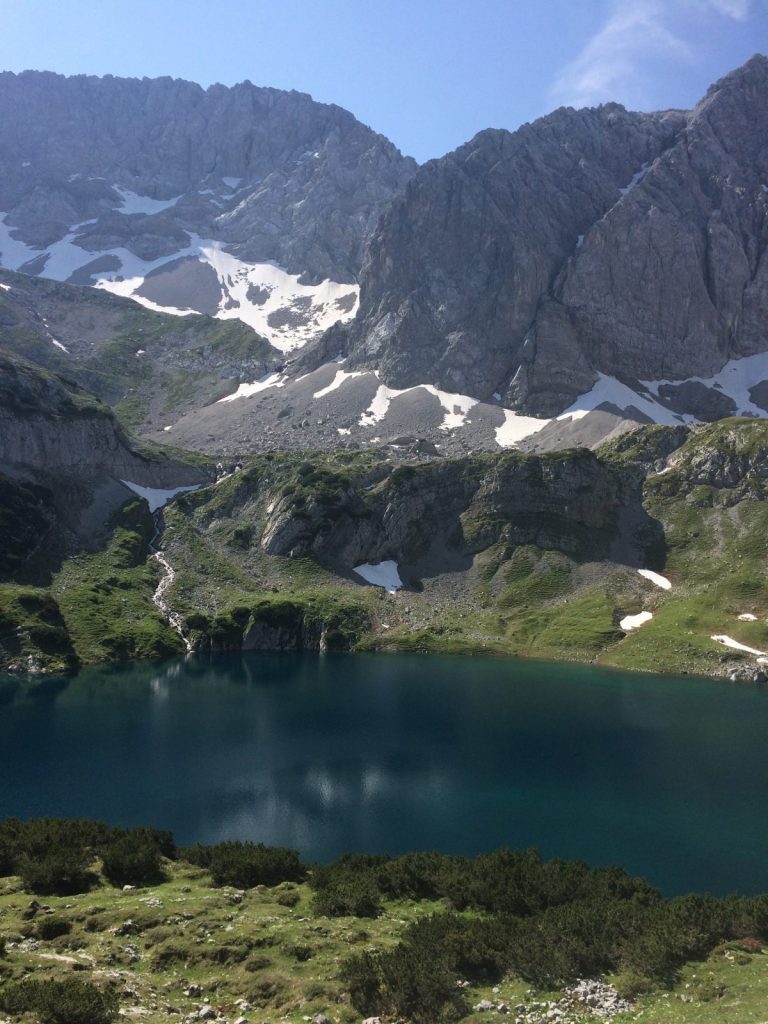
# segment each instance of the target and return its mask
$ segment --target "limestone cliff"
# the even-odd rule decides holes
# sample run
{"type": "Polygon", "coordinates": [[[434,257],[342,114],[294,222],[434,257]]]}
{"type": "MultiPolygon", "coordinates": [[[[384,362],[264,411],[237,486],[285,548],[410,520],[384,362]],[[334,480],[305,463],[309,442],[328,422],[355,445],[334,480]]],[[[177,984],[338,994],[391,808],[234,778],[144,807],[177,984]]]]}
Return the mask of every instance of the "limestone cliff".
{"type": "MultiPolygon", "coordinates": [[[[768,58],[757,56],[713,86],[694,110],[635,115],[612,103],[594,110],[562,109],[514,133],[487,130],[450,155],[423,166],[384,215],[372,239],[361,278],[361,306],[354,323],[334,328],[324,349],[348,352],[351,366],[377,366],[386,383],[400,388],[423,382],[486,400],[496,391],[505,405],[537,415],[556,415],[593,384],[599,371],[631,382],[711,376],[730,359],[765,351],[768,313],[768,162],[768,58]]],[[[703,408],[721,416],[733,411],[733,404],[713,408],[717,393],[694,394],[678,394],[673,386],[661,397],[691,413],[703,408]]]]}

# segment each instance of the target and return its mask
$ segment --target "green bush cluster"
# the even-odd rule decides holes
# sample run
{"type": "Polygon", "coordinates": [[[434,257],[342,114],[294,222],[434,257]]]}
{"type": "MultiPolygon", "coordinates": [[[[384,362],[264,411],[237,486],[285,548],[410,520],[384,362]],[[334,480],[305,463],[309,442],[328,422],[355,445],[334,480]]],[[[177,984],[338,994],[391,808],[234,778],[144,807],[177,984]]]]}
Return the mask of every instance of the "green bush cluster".
{"type": "Polygon", "coordinates": [[[111,1024],[118,1016],[119,1002],[116,994],[79,979],[69,979],[61,981],[28,979],[20,982],[6,985],[0,992],[0,1007],[6,1012],[12,1014],[34,1013],[41,1024],[111,1024]]]}
{"type": "Polygon", "coordinates": [[[162,881],[165,877],[162,866],[163,845],[158,840],[157,834],[147,829],[133,829],[115,837],[102,851],[102,868],[104,876],[115,886],[132,885],[152,885],[162,881]]]}
{"type": "Polygon", "coordinates": [[[38,938],[44,941],[50,941],[56,938],[70,933],[72,929],[72,923],[64,919],[46,915],[40,918],[36,926],[36,934],[38,938]]]}
{"type": "Polygon", "coordinates": [[[210,870],[215,886],[227,885],[243,889],[263,885],[274,887],[283,882],[299,882],[305,878],[306,870],[296,851],[284,848],[267,846],[250,842],[230,841],[211,846],[198,845],[184,849],[183,856],[188,862],[210,870]]]}
{"type": "Polygon", "coordinates": [[[25,822],[11,817],[0,823],[0,875],[18,874],[26,890],[37,895],[68,895],[88,891],[96,879],[93,867],[98,857],[102,859],[105,877],[114,885],[146,885],[162,880],[161,857],[175,857],[175,847],[170,833],[148,828],[128,829],[114,828],[89,819],[32,819],[25,822]]]}
{"type": "MultiPolygon", "coordinates": [[[[672,983],[682,964],[705,956],[722,941],[742,937],[768,938],[768,896],[717,898],[693,895],[667,900],[646,883],[617,868],[593,869],[578,861],[542,861],[537,851],[515,852],[504,850],[471,860],[435,855],[409,855],[398,859],[347,857],[315,872],[316,908],[328,913],[340,893],[355,885],[357,893],[373,893],[375,897],[443,898],[454,910],[412,924],[394,949],[353,957],[343,966],[342,975],[357,1010],[367,1015],[393,1015],[418,1020],[457,1020],[467,1012],[457,981],[490,982],[510,972],[541,988],[552,988],[586,977],[621,970],[641,988],[672,983]],[[474,916],[462,916],[455,911],[470,911],[474,916]]],[[[350,900],[340,913],[352,913],[350,900]]]]}
{"type": "Polygon", "coordinates": [[[426,918],[409,927],[400,943],[392,949],[379,953],[365,953],[349,959],[342,967],[342,980],[350,992],[353,1004],[360,1012],[406,1018],[417,1024],[430,1024],[434,1021],[449,1022],[458,1020],[470,1012],[463,990],[457,986],[457,980],[480,981],[499,980],[504,972],[508,962],[506,929],[501,921],[463,918],[456,914],[441,914],[426,918]]]}

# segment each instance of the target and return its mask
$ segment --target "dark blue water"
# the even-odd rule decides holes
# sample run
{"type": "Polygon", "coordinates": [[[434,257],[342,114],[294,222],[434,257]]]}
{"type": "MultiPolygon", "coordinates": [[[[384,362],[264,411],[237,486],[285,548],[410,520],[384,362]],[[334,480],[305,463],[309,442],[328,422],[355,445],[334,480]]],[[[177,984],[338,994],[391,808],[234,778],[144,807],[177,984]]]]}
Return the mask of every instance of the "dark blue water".
{"type": "Polygon", "coordinates": [[[508,660],[368,655],[344,656],[238,656],[92,669],[73,678],[28,685],[0,678],[0,815],[94,816],[116,824],[152,824],[172,829],[180,843],[243,838],[296,847],[307,859],[328,860],[347,850],[394,853],[419,849],[471,854],[496,848],[538,846],[544,854],[583,858],[595,864],[620,863],[671,893],[692,890],[720,893],[768,891],[768,692],[697,679],[647,676],[569,665],[508,660]]]}

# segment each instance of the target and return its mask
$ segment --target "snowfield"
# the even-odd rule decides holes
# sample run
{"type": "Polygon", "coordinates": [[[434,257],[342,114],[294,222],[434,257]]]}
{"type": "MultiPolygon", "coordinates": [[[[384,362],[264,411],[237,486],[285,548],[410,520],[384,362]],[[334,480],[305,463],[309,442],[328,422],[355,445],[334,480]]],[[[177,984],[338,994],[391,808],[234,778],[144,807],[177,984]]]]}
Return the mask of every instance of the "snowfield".
{"type": "Polygon", "coordinates": [[[255,382],[249,383],[242,383],[235,392],[218,400],[218,404],[227,403],[231,402],[239,398],[248,397],[252,395],[271,388],[277,388],[285,386],[287,379],[279,373],[275,372],[263,377],[255,382]]]}
{"type": "Polygon", "coordinates": [[[173,489],[162,489],[145,487],[126,480],[119,481],[135,494],[143,498],[148,502],[149,508],[152,513],[162,508],[174,497],[179,494],[197,490],[201,485],[184,486],[173,489]]]}
{"type": "Polygon", "coordinates": [[[752,654],[759,657],[768,657],[766,652],[750,647],[741,643],[726,635],[712,635],[710,639],[729,648],[742,652],[752,654]]]}
{"type": "Polygon", "coordinates": [[[387,560],[376,564],[365,563],[355,567],[353,571],[359,575],[370,584],[381,587],[394,594],[403,587],[399,574],[397,561],[387,560]]]}
{"type": "Polygon", "coordinates": [[[672,585],[669,579],[653,571],[646,569],[639,569],[638,574],[648,580],[660,589],[671,590],[672,585]]]}
{"type": "Polygon", "coordinates": [[[622,630],[628,632],[638,628],[653,618],[653,614],[647,611],[643,611],[635,615],[630,615],[626,616],[620,620],[619,625],[622,630]]]}
{"type": "MultiPolygon", "coordinates": [[[[315,285],[299,284],[299,277],[270,262],[248,263],[224,251],[220,242],[187,232],[189,244],[173,253],[153,260],[144,260],[122,246],[94,252],[83,248],[75,241],[92,221],[72,226],[63,238],[44,249],[37,249],[12,236],[15,229],[4,222],[7,214],[0,212],[0,266],[18,271],[33,263],[35,272],[49,279],[65,282],[96,260],[110,257],[115,263],[115,269],[94,271],[90,276],[92,286],[132,299],[152,310],[180,316],[193,315],[197,310],[161,303],[138,294],[148,276],[175,266],[184,259],[196,260],[211,267],[218,279],[221,295],[215,315],[218,319],[240,319],[282,351],[289,352],[307,344],[335,323],[353,318],[359,304],[359,286],[326,280],[315,285]]],[[[115,186],[114,190],[121,196],[120,213],[128,215],[156,213],[175,205],[180,197],[169,200],[154,200],[115,186]]]]}

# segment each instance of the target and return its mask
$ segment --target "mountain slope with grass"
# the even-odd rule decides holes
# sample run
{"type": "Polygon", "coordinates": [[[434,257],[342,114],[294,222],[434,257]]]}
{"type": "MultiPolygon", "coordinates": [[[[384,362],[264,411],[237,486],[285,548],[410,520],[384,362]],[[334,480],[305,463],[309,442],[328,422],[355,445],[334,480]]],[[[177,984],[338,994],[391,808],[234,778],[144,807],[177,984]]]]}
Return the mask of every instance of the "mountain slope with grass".
{"type": "Polygon", "coordinates": [[[237,842],[177,849],[170,834],[153,829],[116,829],[94,821],[10,820],[0,823],[0,1013],[14,1023],[35,1019],[48,1024],[108,1024],[122,1014],[150,1022],[207,1020],[267,1022],[276,1019],[354,1024],[366,1015],[423,1024],[485,1021],[505,1015],[521,1024],[653,1021],[659,1024],[759,1022],[768,996],[768,900],[765,896],[716,898],[694,895],[665,899],[648,884],[615,867],[592,869],[582,862],[543,861],[535,851],[500,851],[469,859],[420,852],[399,857],[348,855],[329,865],[304,865],[295,851],[237,842]]]}
{"type": "Polygon", "coordinates": [[[297,632],[265,633],[259,622],[275,605],[340,602],[359,608],[360,619],[345,640],[366,648],[447,652],[485,651],[531,657],[580,660],[650,670],[761,679],[768,640],[768,584],[765,549],[768,425],[752,420],[728,420],[699,429],[644,427],[593,453],[583,449],[532,456],[509,454],[395,463],[379,453],[261,456],[213,490],[207,488],[179,499],[167,517],[166,550],[178,570],[173,594],[198,631],[195,642],[202,646],[301,646],[297,632]],[[401,588],[395,593],[365,583],[366,566],[392,565],[401,588]]]}
{"type": "Polygon", "coordinates": [[[184,648],[153,602],[160,569],[148,556],[157,527],[147,501],[137,495],[164,496],[196,486],[215,476],[215,468],[208,462],[137,441],[119,423],[109,408],[71,381],[15,356],[0,352],[0,525],[3,531],[3,550],[0,559],[0,664],[19,670],[64,670],[86,661],[168,655],[184,648]]]}
{"type": "MultiPolygon", "coordinates": [[[[761,680],[768,664],[768,580],[764,553],[768,510],[768,423],[742,419],[693,428],[651,426],[636,430],[594,452],[582,449],[533,455],[511,454],[399,459],[381,452],[275,452],[256,457],[210,484],[174,497],[163,511],[162,557],[169,576],[163,597],[178,626],[175,639],[198,651],[362,649],[496,654],[592,662],[625,668],[761,680]]],[[[113,521],[111,538],[96,552],[64,559],[53,582],[74,648],[84,663],[141,651],[136,639],[107,649],[81,629],[82,607],[71,590],[113,570],[125,602],[143,591],[149,601],[153,569],[147,568],[146,504],[133,498],[113,521]]]]}
{"type": "Polygon", "coordinates": [[[269,342],[239,320],[223,321],[199,314],[181,318],[145,309],[130,300],[81,286],[66,285],[40,278],[0,271],[0,344],[7,351],[74,380],[111,407],[124,425],[145,433],[156,431],[162,437],[164,427],[170,422],[233,391],[242,377],[257,378],[282,365],[283,357],[269,342]]]}

